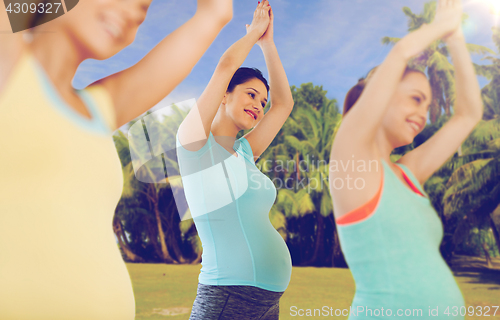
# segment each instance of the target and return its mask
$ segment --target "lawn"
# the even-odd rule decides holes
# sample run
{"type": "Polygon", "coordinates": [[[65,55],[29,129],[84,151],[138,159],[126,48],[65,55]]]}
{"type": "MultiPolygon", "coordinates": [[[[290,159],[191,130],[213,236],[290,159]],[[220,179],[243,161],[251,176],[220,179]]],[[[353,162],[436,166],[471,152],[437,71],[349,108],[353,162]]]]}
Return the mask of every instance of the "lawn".
{"type": "MultiPolygon", "coordinates": [[[[133,283],[136,300],[136,320],[157,320],[161,319],[174,320],[188,319],[192,305],[196,295],[197,279],[201,265],[132,264],[127,264],[133,283]]],[[[354,284],[349,269],[301,267],[293,267],[291,283],[280,301],[280,319],[295,319],[299,318],[314,319],[324,319],[328,318],[343,319],[348,318],[343,316],[337,317],[308,317],[292,316],[293,305],[298,309],[320,309],[324,306],[340,309],[349,308],[354,292],[354,284]]],[[[473,265],[463,266],[454,268],[457,281],[465,297],[467,306],[487,306],[500,305],[500,271],[483,269],[473,265]]],[[[495,317],[476,316],[466,317],[466,319],[500,319],[500,309],[495,317]]]]}

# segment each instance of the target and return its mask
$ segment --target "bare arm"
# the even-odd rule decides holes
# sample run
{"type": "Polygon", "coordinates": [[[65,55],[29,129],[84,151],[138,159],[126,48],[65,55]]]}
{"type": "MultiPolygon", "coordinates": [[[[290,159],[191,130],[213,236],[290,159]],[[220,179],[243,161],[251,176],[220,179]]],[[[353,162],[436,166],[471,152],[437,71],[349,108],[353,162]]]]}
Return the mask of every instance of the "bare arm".
{"type": "Polygon", "coordinates": [[[459,28],[455,33],[446,40],[455,69],[456,90],[457,94],[454,109],[454,115],[441,129],[422,145],[411,151],[401,158],[398,162],[402,163],[408,166],[422,184],[455,153],[457,149],[466,138],[481,119],[483,112],[483,105],[480,92],[480,88],[461,28],[459,28]]]}
{"type": "Polygon", "coordinates": [[[166,37],[141,60],[136,65],[99,81],[108,91],[112,97],[116,112],[117,128],[135,118],[151,108],[172,91],[189,73],[208,48],[225,24],[232,19],[232,0],[198,0],[198,6],[197,11],[191,19],[166,37]]]}
{"type": "Polygon", "coordinates": [[[268,10],[262,1],[256,9],[250,30],[246,35],[232,45],[221,57],[212,77],[207,86],[199,98],[196,105],[191,109],[179,128],[178,134],[180,143],[188,150],[195,151],[202,147],[209,135],[211,125],[225,94],[230,81],[233,75],[244,61],[252,48],[266,30],[269,24],[269,17],[268,10]]]}
{"type": "Polygon", "coordinates": [[[263,119],[248,133],[244,136],[248,141],[251,146],[253,152],[254,158],[258,158],[267,148],[273,140],[285,122],[292,110],[294,103],[285,71],[279,57],[278,52],[273,40],[273,24],[274,16],[271,8],[270,15],[271,20],[268,29],[258,43],[262,50],[264,55],[269,74],[270,94],[271,104],[270,108],[263,119]]]}

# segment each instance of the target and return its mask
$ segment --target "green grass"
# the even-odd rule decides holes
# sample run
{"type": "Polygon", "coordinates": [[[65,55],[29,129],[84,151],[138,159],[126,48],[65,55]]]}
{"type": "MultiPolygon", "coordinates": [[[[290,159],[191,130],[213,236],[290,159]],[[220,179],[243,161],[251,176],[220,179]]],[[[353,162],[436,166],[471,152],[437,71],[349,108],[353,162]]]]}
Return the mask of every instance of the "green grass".
{"type": "MultiPolygon", "coordinates": [[[[196,295],[197,281],[201,265],[132,264],[127,264],[133,283],[136,301],[136,320],[156,320],[163,319],[174,320],[189,319],[190,310],[196,295]]],[[[291,283],[280,301],[280,319],[295,319],[299,318],[316,319],[324,319],[328,318],[343,319],[348,317],[307,317],[291,316],[290,307],[295,306],[300,309],[320,309],[324,306],[341,309],[349,308],[354,292],[354,282],[348,269],[300,267],[293,267],[291,283]]],[[[456,279],[464,295],[467,306],[485,306],[500,305],[500,272],[492,270],[481,270],[464,267],[455,272],[456,279]]],[[[496,316],[483,317],[485,316],[466,317],[466,319],[500,319],[500,309],[496,316]]]]}

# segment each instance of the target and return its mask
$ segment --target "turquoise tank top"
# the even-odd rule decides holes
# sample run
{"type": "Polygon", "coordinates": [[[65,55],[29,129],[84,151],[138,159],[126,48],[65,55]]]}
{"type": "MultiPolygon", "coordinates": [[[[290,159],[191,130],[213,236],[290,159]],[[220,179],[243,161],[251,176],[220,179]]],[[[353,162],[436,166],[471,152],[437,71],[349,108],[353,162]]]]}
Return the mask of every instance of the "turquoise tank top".
{"type": "Polygon", "coordinates": [[[337,226],[341,246],[346,260],[356,284],[356,290],[348,320],[363,319],[387,319],[387,316],[417,319],[464,319],[465,311],[465,301],[450,269],[440,254],[439,248],[443,235],[442,223],[424,191],[408,167],[398,164],[412,181],[426,197],[422,197],[403,185],[401,181],[394,173],[386,162],[382,159],[384,179],[382,193],[374,213],[363,221],[337,226]]]}
{"type": "Polygon", "coordinates": [[[211,132],[203,148],[193,152],[183,148],[176,134],[177,155],[186,199],[203,247],[202,266],[199,277],[199,282],[208,285],[249,285],[276,292],[284,292],[290,281],[292,264],[288,247],[281,236],[272,225],[269,218],[269,212],[276,198],[277,193],[273,182],[256,167],[251,147],[247,140],[243,137],[235,141],[233,148],[238,156],[237,158],[216,142],[211,132]]]}

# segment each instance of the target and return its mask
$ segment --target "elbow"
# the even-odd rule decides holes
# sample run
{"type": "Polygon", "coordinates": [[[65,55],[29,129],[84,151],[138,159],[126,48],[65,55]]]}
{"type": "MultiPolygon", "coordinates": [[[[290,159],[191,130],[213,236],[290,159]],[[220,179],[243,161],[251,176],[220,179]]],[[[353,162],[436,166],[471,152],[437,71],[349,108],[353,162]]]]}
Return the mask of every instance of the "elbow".
{"type": "Polygon", "coordinates": [[[221,11],[219,9],[214,15],[215,19],[218,23],[221,28],[223,27],[231,21],[233,17],[233,10],[231,5],[229,8],[228,6],[225,10],[221,11]]]}
{"type": "Polygon", "coordinates": [[[470,111],[469,117],[477,123],[481,121],[483,117],[484,109],[484,105],[482,100],[479,96],[477,100],[471,102],[470,105],[471,106],[470,111]]]}
{"type": "Polygon", "coordinates": [[[399,58],[407,62],[411,59],[412,55],[404,40],[405,39],[402,39],[395,44],[389,54],[393,57],[399,58]]]}
{"type": "Polygon", "coordinates": [[[482,120],[483,116],[483,110],[484,110],[482,101],[477,101],[479,102],[472,102],[468,104],[469,106],[468,110],[463,112],[455,112],[455,115],[463,118],[467,118],[470,121],[475,124],[479,123],[482,120]]]}
{"type": "Polygon", "coordinates": [[[482,101],[478,103],[476,108],[475,109],[476,112],[474,112],[473,117],[474,120],[478,123],[482,120],[484,112],[484,106],[482,102],[482,101]]]}
{"type": "Polygon", "coordinates": [[[475,114],[475,120],[478,122],[482,120],[484,113],[484,106],[482,102],[481,101],[478,105],[477,112],[475,114]]]}
{"type": "Polygon", "coordinates": [[[198,16],[203,22],[205,28],[214,27],[220,30],[221,29],[232,20],[233,16],[233,10],[232,6],[225,7],[224,10],[220,10],[220,8],[212,7],[198,7],[195,17],[198,16]]]}
{"type": "Polygon", "coordinates": [[[229,23],[232,20],[233,16],[233,11],[231,7],[231,10],[227,10],[224,14],[221,14],[220,18],[219,16],[219,20],[225,25],[229,23]]]}
{"type": "Polygon", "coordinates": [[[288,112],[288,116],[292,111],[294,106],[294,102],[293,100],[289,101],[284,101],[282,100],[278,102],[271,102],[271,106],[274,108],[282,110],[286,110],[288,112]]]}
{"type": "Polygon", "coordinates": [[[241,65],[238,65],[234,58],[230,53],[226,52],[220,57],[217,67],[220,71],[230,71],[234,73],[239,67],[241,65]]]}

